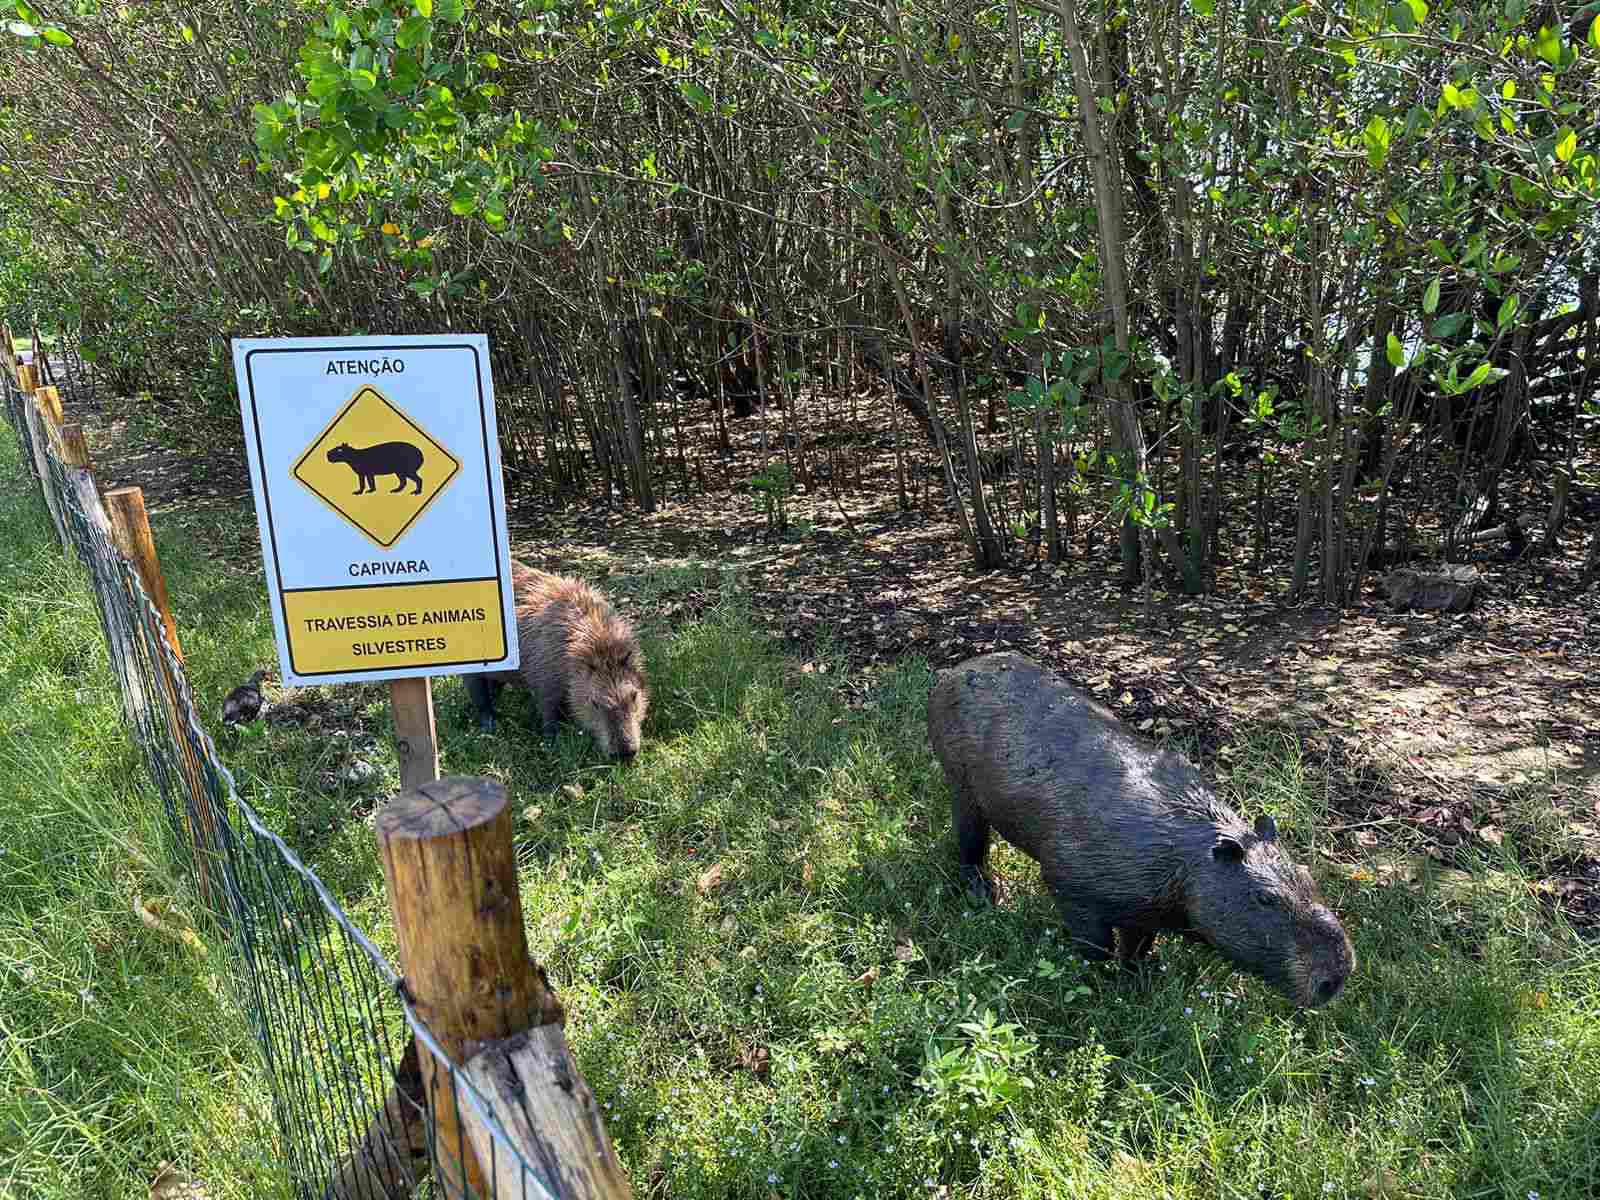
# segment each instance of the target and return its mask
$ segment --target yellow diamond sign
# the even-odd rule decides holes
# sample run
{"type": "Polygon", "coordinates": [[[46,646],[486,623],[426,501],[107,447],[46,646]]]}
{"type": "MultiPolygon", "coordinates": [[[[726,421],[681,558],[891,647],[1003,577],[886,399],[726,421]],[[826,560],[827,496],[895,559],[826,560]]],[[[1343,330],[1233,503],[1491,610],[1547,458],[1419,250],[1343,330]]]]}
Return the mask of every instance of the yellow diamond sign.
{"type": "Polygon", "coordinates": [[[404,534],[461,470],[461,462],[372,385],[360,388],[292,467],[292,476],[380,547],[388,549],[404,534]]]}

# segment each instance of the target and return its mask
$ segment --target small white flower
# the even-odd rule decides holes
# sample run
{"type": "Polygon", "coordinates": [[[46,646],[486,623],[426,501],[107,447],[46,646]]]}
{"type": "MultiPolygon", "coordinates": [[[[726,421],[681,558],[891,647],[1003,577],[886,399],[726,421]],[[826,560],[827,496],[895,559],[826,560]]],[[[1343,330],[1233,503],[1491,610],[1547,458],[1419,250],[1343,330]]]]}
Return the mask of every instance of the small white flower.
{"type": "Polygon", "coordinates": [[[1328,1181],[1323,1184],[1322,1190],[1326,1194],[1334,1193],[1336,1185],[1332,1181],[1328,1181]]]}
{"type": "Polygon", "coordinates": [[[837,1169],[839,1165],[838,1160],[830,1160],[828,1165],[830,1169],[837,1169]]]}
{"type": "Polygon", "coordinates": [[[1529,1191],[1527,1195],[1527,1200],[1539,1200],[1539,1193],[1536,1191],[1529,1191]]]}
{"type": "Polygon", "coordinates": [[[774,1172],[769,1172],[767,1179],[767,1183],[775,1185],[780,1182],[780,1176],[774,1172]]]}
{"type": "Polygon", "coordinates": [[[1362,1076],[1359,1082],[1362,1086],[1370,1088],[1376,1086],[1377,1080],[1371,1076],[1362,1076]]]}
{"type": "Polygon", "coordinates": [[[1185,1016],[1189,1016],[1193,1014],[1193,1010],[1192,1007],[1185,1007],[1184,1012],[1185,1016]]]}
{"type": "Polygon", "coordinates": [[[1253,1064],[1254,1060],[1254,1055],[1244,1057],[1244,1062],[1248,1065],[1253,1064]]]}

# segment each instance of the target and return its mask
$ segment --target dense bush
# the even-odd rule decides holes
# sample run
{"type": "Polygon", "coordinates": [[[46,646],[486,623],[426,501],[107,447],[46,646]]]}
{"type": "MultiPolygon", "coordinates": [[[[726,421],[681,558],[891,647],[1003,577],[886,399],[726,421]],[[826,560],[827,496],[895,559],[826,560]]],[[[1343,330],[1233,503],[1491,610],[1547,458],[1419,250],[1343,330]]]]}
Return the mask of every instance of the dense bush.
{"type": "MultiPolygon", "coordinates": [[[[1340,600],[1385,541],[1389,497],[1400,479],[1430,477],[1427,505],[1448,527],[1464,507],[1493,508],[1505,467],[1533,454],[1570,471],[1592,402],[1596,299],[1596,9],[1496,0],[1288,8],[1252,0],[1178,7],[803,4],[488,2],[16,4],[0,97],[0,197],[9,213],[7,305],[61,321],[183,415],[226,417],[226,338],[237,334],[486,329],[496,352],[512,469],[551,495],[618,494],[648,509],[662,487],[691,488],[690,460],[761,392],[795,430],[836,424],[865,376],[883,405],[902,405],[947,477],[976,560],[1001,562],[1032,523],[1057,554],[1057,491],[1084,486],[1157,534],[1151,550],[1198,588],[1210,568],[1214,516],[1229,451],[1245,449],[1301,494],[1294,587],[1340,600]],[[1009,516],[983,482],[982,454],[1011,454],[1027,477],[1009,516]]],[[[782,450],[802,487],[813,479],[804,438],[782,450]]]]}

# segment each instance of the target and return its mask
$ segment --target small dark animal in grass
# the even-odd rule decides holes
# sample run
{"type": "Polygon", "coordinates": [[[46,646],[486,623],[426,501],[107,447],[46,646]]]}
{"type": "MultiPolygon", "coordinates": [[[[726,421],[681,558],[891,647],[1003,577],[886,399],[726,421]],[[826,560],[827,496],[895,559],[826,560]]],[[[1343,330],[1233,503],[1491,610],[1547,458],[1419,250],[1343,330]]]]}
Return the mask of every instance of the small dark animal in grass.
{"type": "Polygon", "coordinates": [[[520,682],[528,687],[537,703],[544,737],[553,739],[563,712],[589,732],[607,757],[631,760],[640,749],[642,724],[648,707],[648,690],[642,655],[632,626],[615,612],[602,593],[577,579],[530,569],[520,562],[511,563],[520,654],[520,671],[467,674],[465,684],[477,711],[481,729],[493,731],[495,699],[503,682],[520,682]]]}
{"type": "Polygon", "coordinates": [[[343,442],[327,451],[327,461],[347,463],[358,476],[359,484],[356,495],[376,490],[376,475],[393,475],[397,476],[397,486],[391,490],[391,494],[403,491],[408,480],[416,485],[413,494],[421,494],[422,484],[419,472],[424,458],[421,450],[410,443],[395,441],[357,449],[343,442]]]}
{"type": "Polygon", "coordinates": [[[263,704],[263,698],[259,685],[269,672],[264,669],[254,672],[246,682],[234,688],[224,699],[222,707],[222,718],[225,725],[234,726],[254,721],[260,714],[263,704]]]}
{"type": "Polygon", "coordinates": [[[927,702],[930,740],[953,790],[953,819],[963,883],[977,899],[993,899],[983,870],[992,829],[1036,860],[1071,935],[1092,960],[1109,958],[1116,928],[1120,959],[1131,966],[1147,951],[1159,930],[1178,931],[1208,943],[1239,968],[1263,978],[1300,1007],[1316,1007],[1336,997],[1356,965],[1352,946],[1339,920],[1324,904],[1309,873],[1282,850],[1271,817],[1259,816],[1252,828],[1230,809],[1184,757],[1131,736],[1110,711],[1020,654],[996,653],[972,659],[940,674],[927,702]]]}

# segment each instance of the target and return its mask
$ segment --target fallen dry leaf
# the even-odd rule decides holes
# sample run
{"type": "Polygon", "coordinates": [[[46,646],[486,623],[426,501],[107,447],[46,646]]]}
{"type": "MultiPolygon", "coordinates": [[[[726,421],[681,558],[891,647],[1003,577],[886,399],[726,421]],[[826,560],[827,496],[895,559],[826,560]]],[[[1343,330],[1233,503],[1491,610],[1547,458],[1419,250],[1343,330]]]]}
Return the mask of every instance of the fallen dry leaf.
{"type": "Polygon", "coordinates": [[[905,963],[913,962],[923,957],[922,954],[908,938],[897,940],[894,949],[894,957],[899,961],[905,963]]]}
{"type": "Polygon", "coordinates": [[[741,1067],[748,1070],[758,1078],[766,1078],[770,1071],[770,1058],[769,1051],[764,1047],[759,1046],[741,1050],[738,1056],[741,1067]]]}
{"type": "Polygon", "coordinates": [[[857,983],[870,987],[879,977],[880,973],[880,969],[877,965],[873,965],[866,970],[853,981],[857,983]]]}
{"type": "Polygon", "coordinates": [[[1477,836],[1487,843],[1498,846],[1503,843],[1504,835],[1503,831],[1493,825],[1485,825],[1477,830],[1477,836]]]}
{"type": "Polygon", "coordinates": [[[176,922],[173,918],[174,909],[171,901],[164,898],[153,898],[147,902],[136,894],[133,899],[134,911],[144,924],[151,928],[187,945],[200,954],[206,954],[206,948],[192,928],[176,922]]]}
{"type": "Polygon", "coordinates": [[[171,1163],[163,1163],[150,1187],[150,1200],[207,1200],[207,1194],[202,1184],[176,1169],[171,1163]]]}
{"type": "Polygon", "coordinates": [[[701,895],[705,895],[720,885],[723,877],[722,863],[718,862],[714,864],[706,870],[698,877],[696,885],[697,890],[701,895]]]}

